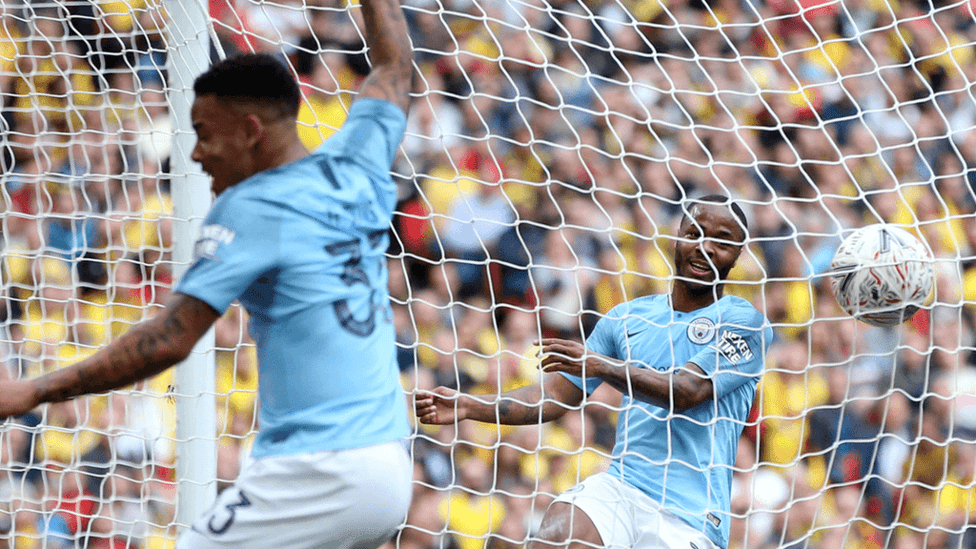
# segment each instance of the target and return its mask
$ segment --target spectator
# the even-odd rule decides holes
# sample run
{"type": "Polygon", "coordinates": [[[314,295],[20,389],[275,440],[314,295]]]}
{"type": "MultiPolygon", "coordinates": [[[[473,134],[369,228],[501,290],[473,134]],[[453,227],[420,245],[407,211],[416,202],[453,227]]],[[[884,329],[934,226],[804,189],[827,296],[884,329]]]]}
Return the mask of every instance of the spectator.
{"type": "Polygon", "coordinates": [[[912,460],[905,463],[903,474],[905,485],[900,503],[904,506],[902,520],[907,525],[930,530],[933,526],[944,527],[948,518],[941,513],[937,496],[948,477],[948,472],[956,468],[958,457],[958,449],[954,444],[949,444],[944,416],[938,413],[936,407],[932,406],[923,410],[919,417],[919,434],[913,451],[914,455],[912,460]]]}
{"type": "Polygon", "coordinates": [[[891,389],[902,392],[910,399],[914,412],[918,412],[921,406],[922,398],[926,392],[930,381],[936,373],[932,368],[929,336],[912,330],[905,332],[903,342],[899,349],[895,365],[892,374],[891,389]]]}
{"type": "MultiPolygon", "coordinates": [[[[463,297],[484,291],[488,278],[487,272],[488,262],[503,232],[514,220],[513,209],[510,202],[504,195],[500,186],[501,176],[496,170],[483,184],[479,184],[473,194],[459,196],[452,205],[441,236],[447,259],[456,265],[460,282],[459,295],[463,297]]],[[[486,172],[492,171],[486,167],[486,172]]]]}
{"type": "Polygon", "coordinates": [[[438,506],[441,519],[445,521],[451,535],[460,549],[482,549],[491,546],[494,535],[504,522],[508,511],[503,498],[491,493],[491,477],[485,463],[477,456],[470,456],[462,463],[459,469],[460,476],[458,484],[438,506]]]}
{"type": "Polygon", "coordinates": [[[50,193],[51,209],[46,214],[43,229],[46,247],[53,252],[61,254],[65,259],[74,260],[84,255],[92,253],[100,246],[97,237],[97,223],[85,206],[81,191],[69,182],[51,182],[46,189],[46,193],[50,193]]]}
{"type": "Polygon", "coordinates": [[[428,173],[438,165],[442,165],[459,156],[462,143],[462,133],[461,112],[455,101],[447,97],[444,88],[443,78],[430,64],[423,67],[423,78],[417,86],[423,88],[423,97],[415,101],[408,116],[407,127],[403,144],[405,155],[415,163],[415,168],[421,173],[428,173]]]}
{"type": "Polygon", "coordinates": [[[733,510],[732,527],[735,532],[732,536],[733,541],[730,547],[743,548],[747,547],[764,548],[775,542],[790,495],[790,487],[783,475],[771,466],[765,464],[758,459],[756,444],[743,435],[739,442],[733,478],[732,493],[733,510]]]}
{"type": "Polygon", "coordinates": [[[586,300],[596,281],[594,266],[586,261],[586,258],[577,255],[573,246],[577,230],[570,228],[550,231],[546,240],[546,247],[542,256],[536,259],[536,265],[532,270],[533,290],[539,294],[536,300],[541,306],[541,314],[545,327],[554,331],[562,337],[578,337],[582,334],[581,317],[586,300]]]}
{"type": "MultiPolygon", "coordinates": [[[[762,461],[787,466],[793,465],[806,452],[806,445],[811,432],[808,415],[813,410],[827,402],[829,392],[828,385],[820,369],[808,371],[810,355],[806,343],[797,341],[777,345],[770,350],[771,365],[760,383],[761,414],[765,419],[766,431],[762,446],[762,461]]],[[[841,402],[847,394],[834,395],[835,402],[841,402]]]]}
{"type": "MultiPolygon", "coordinates": [[[[911,459],[911,448],[915,439],[913,410],[909,398],[901,391],[892,391],[887,399],[879,400],[876,406],[878,415],[882,418],[883,429],[878,447],[876,460],[878,473],[890,491],[894,491],[901,483],[903,479],[903,472],[907,462],[911,459]]],[[[887,517],[889,521],[894,517],[887,517]]]]}
{"type": "Polygon", "coordinates": [[[296,68],[302,84],[303,99],[298,116],[299,134],[305,147],[311,151],[315,149],[338,130],[346,120],[346,114],[351,104],[351,98],[346,90],[353,88],[355,76],[342,54],[330,43],[322,44],[314,35],[302,40],[301,45],[296,54],[296,68]]]}

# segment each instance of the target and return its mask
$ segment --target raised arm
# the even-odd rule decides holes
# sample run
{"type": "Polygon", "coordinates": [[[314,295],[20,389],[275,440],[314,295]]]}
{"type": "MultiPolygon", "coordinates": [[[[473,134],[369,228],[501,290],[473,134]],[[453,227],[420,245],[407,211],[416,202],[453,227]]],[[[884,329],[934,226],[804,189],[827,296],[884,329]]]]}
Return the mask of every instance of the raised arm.
{"type": "Polygon", "coordinates": [[[175,294],[162,312],[134,327],[90,358],[70,367],[30,380],[0,382],[0,418],[21,415],[42,403],[63,401],[86,394],[99,393],[122,387],[152,376],[181,361],[189,354],[195,344],[219,317],[216,311],[204,302],[183,294],[175,294]]]}
{"type": "Polygon", "coordinates": [[[563,415],[572,407],[581,404],[583,391],[559,374],[547,374],[542,383],[517,389],[498,395],[467,395],[446,387],[439,387],[432,392],[419,392],[415,398],[416,415],[423,424],[449,424],[467,419],[490,423],[513,425],[535,424],[555,420],[563,415]]]}
{"type": "Polygon", "coordinates": [[[359,97],[370,97],[385,100],[399,106],[405,113],[409,110],[413,71],[413,53],[405,18],[398,0],[362,0],[361,4],[365,27],[365,36],[371,67],[370,73],[362,85],[359,97]]]}
{"type": "Polygon", "coordinates": [[[713,383],[697,365],[689,363],[674,373],[661,372],[653,369],[642,368],[585,350],[584,346],[577,342],[559,339],[542,339],[543,370],[547,372],[565,372],[573,375],[599,378],[624,394],[669,410],[678,411],[687,410],[713,398],[713,383]]]}

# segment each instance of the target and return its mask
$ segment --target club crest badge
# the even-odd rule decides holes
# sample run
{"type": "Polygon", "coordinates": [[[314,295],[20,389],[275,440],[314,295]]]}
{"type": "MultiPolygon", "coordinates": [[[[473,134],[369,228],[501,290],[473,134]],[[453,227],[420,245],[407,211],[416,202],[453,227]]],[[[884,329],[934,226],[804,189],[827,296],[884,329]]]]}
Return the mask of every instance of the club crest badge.
{"type": "Polygon", "coordinates": [[[701,345],[706,343],[713,339],[716,331],[714,322],[708,318],[704,317],[700,317],[690,321],[687,333],[688,337],[693,343],[701,345]]]}

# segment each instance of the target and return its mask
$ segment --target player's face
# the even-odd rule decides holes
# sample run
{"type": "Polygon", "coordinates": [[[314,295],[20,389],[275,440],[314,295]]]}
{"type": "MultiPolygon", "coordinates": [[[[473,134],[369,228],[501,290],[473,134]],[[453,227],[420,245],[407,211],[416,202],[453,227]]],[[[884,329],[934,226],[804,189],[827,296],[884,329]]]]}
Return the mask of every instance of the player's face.
{"type": "Polygon", "coordinates": [[[687,285],[708,287],[726,280],[741,252],[744,239],[744,231],[737,218],[727,205],[707,203],[693,205],[688,216],[681,222],[679,238],[675,245],[675,263],[676,273],[687,285]]]}
{"type": "Polygon", "coordinates": [[[192,152],[192,160],[201,164],[203,171],[212,176],[212,190],[218,195],[226,189],[253,174],[252,167],[253,160],[247,146],[248,141],[245,129],[245,117],[216,97],[204,95],[196,98],[191,113],[191,117],[197,140],[192,152]]]}

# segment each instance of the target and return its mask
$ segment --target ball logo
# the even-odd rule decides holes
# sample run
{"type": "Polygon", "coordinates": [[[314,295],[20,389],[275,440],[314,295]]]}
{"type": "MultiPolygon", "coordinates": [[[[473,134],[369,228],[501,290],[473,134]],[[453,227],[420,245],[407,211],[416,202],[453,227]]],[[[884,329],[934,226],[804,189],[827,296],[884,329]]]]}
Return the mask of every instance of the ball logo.
{"type": "Polygon", "coordinates": [[[700,317],[693,320],[689,323],[687,334],[689,339],[694,343],[699,344],[704,344],[710,341],[714,336],[716,331],[714,322],[708,318],[704,317],[700,317]]]}

